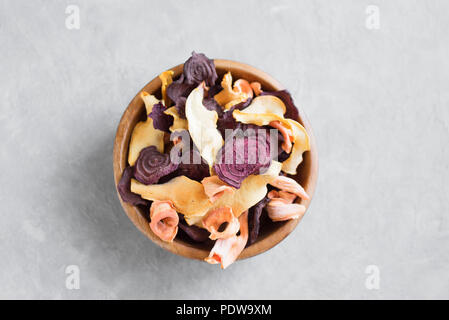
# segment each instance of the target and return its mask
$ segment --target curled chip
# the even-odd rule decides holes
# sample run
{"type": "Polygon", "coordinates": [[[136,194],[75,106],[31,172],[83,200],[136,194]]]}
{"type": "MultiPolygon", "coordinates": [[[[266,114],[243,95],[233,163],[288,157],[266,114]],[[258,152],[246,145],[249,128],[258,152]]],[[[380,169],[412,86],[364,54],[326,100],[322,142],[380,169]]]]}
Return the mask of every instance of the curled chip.
{"type": "Polygon", "coordinates": [[[224,109],[228,110],[233,106],[240,103],[245,101],[253,96],[252,90],[249,84],[246,80],[241,79],[237,80],[233,89],[232,82],[232,76],[230,72],[227,72],[223,77],[221,84],[223,90],[214,96],[214,98],[224,109]]]}
{"type": "Polygon", "coordinates": [[[297,219],[302,218],[305,212],[306,208],[304,205],[293,203],[296,197],[296,195],[288,192],[272,190],[268,194],[269,201],[266,207],[267,209],[268,215],[272,221],[284,221],[292,219],[297,219]]]}
{"type": "Polygon", "coordinates": [[[204,178],[201,182],[203,184],[206,195],[207,195],[212,203],[214,202],[222,196],[227,192],[232,193],[230,194],[234,193],[235,189],[231,187],[221,180],[218,176],[214,175],[209,177],[204,178]]]}
{"type": "Polygon", "coordinates": [[[206,216],[202,220],[202,224],[204,228],[208,230],[210,234],[209,238],[212,240],[229,238],[235,235],[239,231],[240,225],[238,219],[234,215],[231,207],[224,207],[220,208],[216,208],[208,212],[206,216]],[[220,230],[221,226],[225,228],[221,232],[220,230]]]}
{"type": "Polygon", "coordinates": [[[276,91],[270,92],[262,91],[260,94],[263,96],[274,96],[280,98],[283,102],[285,104],[286,108],[285,118],[288,118],[296,121],[299,117],[299,114],[297,109],[290,94],[287,90],[279,90],[281,91],[276,91]]]}
{"type": "Polygon", "coordinates": [[[186,100],[186,115],[188,122],[188,129],[191,137],[194,143],[197,147],[201,155],[210,166],[212,166],[215,160],[217,152],[223,144],[223,139],[220,133],[217,129],[218,114],[214,111],[207,110],[202,103],[204,94],[204,83],[193,90],[186,100]]]}
{"type": "Polygon", "coordinates": [[[279,121],[273,121],[268,124],[274,128],[278,129],[281,134],[282,134],[283,138],[282,148],[285,152],[290,153],[292,148],[293,135],[291,130],[287,128],[279,121]]]}
{"type": "MultiPolygon", "coordinates": [[[[155,129],[153,125],[153,120],[148,116],[146,121],[137,123],[133,130],[129,144],[128,163],[132,166],[134,165],[138,157],[141,150],[146,147],[151,146],[155,146],[159,152],[163,153],[164,149],[164,132],[159,130],[155,129]]],[[[146,110],[147,115],[151,113],[153,106],[160,102],[155,97],[143,91],[141,94],[141,98],[142,98],[145,104],[146,110]]]]}
{"type": "Polygon", "coordinates": [[[269,184],[281,190],[295,195],[305,200],[309,200],[310,198],[309,196],[301,185],[293,179],[285,176],[279,176],[269,182],[269,184]]]}
{"type": "Polygon", "coordinates": [[[221,264],[221,268],[224,269],[233,263],[244,249],[248,239],[248,213],[246,212],[241,215],[239,219],[240,229],[240,234],[226,239],[218,239],[210,252],[209,256],[204,260],[211,264],[221,264]]]}
{"type": "Polygon", "coordinates": [[[179,218],[177,213],[175,210],[171,201],[155,201],[151,203],[150,212],[150,227],[153,232],[162,240],[168,242],[172,242],[176,236],[178,229],[179,218]]]}
{"type": "Polygon", "coordinates": [[[297,171],[296,172],[298,165],[303,161],[303,156],[302,156],[304,152],[310,150],[310,142],[309,137],[305,129],[302,125],[295,121],[290,119],[286,119],[290,123],[293,134],[293,145],[292,150],[290,155],[283,163],[282,171],[286,172],[284,173],[295,175],[297,171]]]}

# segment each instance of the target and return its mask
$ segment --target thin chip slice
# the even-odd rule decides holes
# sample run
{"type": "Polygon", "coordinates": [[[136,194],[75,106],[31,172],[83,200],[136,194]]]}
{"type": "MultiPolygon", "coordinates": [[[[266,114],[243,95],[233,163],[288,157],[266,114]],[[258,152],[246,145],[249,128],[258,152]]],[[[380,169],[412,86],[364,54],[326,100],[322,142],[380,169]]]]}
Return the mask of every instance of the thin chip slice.
{"type": "Polygon", "coordinates": [[[201,156],[203,157],[210,167],[213,165],[218,151],[224,143],[223,139],[220,133],[217,129],[217,123],[218,117],[217,112],[213,111],[207,110],[202,103],[204,94],[204,83],[203,83],[192,91],[188,97],[186,103],[186,116],[188,123],[188,129],[191,137],[200,152],[201,156]]]}
{"type": "Polygon", "coordinates": [[[207,213],[211,206],[211,203],[204,191],[203,185],[199,182],[195,181],[184,176],[178,176],[163,184],[145,185],[134,179],[131,180],[131,192],[142,195],[142,198],[153,201],[158,200],[168,200],[172,201],[176,210],[184,215],[186,222],[189,217],[198,216],[202,217],[207,213]]]}
{"type": "Polygon", "coordinates": [[[172,132],[186,130],[188,129],[188,124],[187,120],[182,118],[179,116],[177,108],[173,106],[164,111],[165,114],[170,115],[173,117],[173,122],[172,126],[168,129],[172,132]]]}
{"type": "Polygon", "coordinates": [[[174,72],[171,70],[167,70],[160,74],[159,77],[161,81],[162,85],[161,86],[161,90],[163,102],[166,107],[168,107],[171,105],[171,101],[167,94],[167,88],[173,81],[172,77],[173,77],[174,72]]]}
{"type": "Polygon", "coordinates": [[[310,140],[308,135],[305,129],[302,125],[295,121],[290,119],[286,119],[290,123],[293,135],[293,145],[292,150],[290,155],[282,164],[282,171],[288,174],[296,175],[298,165],[303,161],[303,152],[310,150],[310,140]]]}
{"type": "Polygon", "coordinates": [[[235,235],[238,231],[240,227],[238,219],[234,216],[231,207],[223,207],[221,208],[217,208],[210,211],[208,213],[202,220],[203,227],[208,230],[210,233],[209,239],[213,240],[222,239],[226,239],[231,237],[235,235]],[[225,225],[224,230],[220,231],[220,226],[225,225]]]}
{"type": "Polygon", "coordinates": [[[173,203],[170,201],[155,201],[151,203],[150,212],[150,227],[153,232],[162,240],[168,242],[172,242],[176,236],[178,229],[179,218],[177,213],[173,206],[173,203]]]}
{"type": "Polygon", "coordinates": [[[286,107],[282,100],[274,96],[258,96],[252,100],[251,104],[244,110],[245,113],[258,114],[264,114],[268,113],[270,114],[274,114],[282,118],[286,111],[286,107]]]}
{"type": "Polygon", "coordinates": [[[268,213],[269,218],[273,221],[277,222],[278,221],[284,221],[292,219],[298,219],[302,218],[306,210],[306,206],[296,203],[285,203],[283,200],[273,199],[267,204],[266,208],[268,213]]]}
{"type": "Polygon", "coordinates": [[[239,219],[240,227],[240,234],[227,239],[220,239],[216,241],[214,246],[210,252],[209,256],[204,260],[211,264],[220,264],[222,269],[225,269],[235,261],[243,250],[248,240],[248,211],[241,215],[239,219]]]}
{"type": "Polygon", "coordinates": [[[201,182],[203,184],[206,195],[207,195],[212,203],[219,199],[222,196],[227,192],[233,194],[235,191],[235,189],[227,184],[221,180],[218,176],[214,175],[209,177],[204,178],[201,182]]]}
{"type": "Polygon", "coordinates": [[[223,90],[214,96],[214,99],[223,107],[227,110],[231,108],[232,106],[247,100],[247,99],[252,97],[253,95],[251,87],[246,85],[247,81],[242,79],[237,80],[235,85],[233,89],[232,82],[232,76],[231,72],[227,72],[223,77],[221,84],[223,90]]]}
{"type": "MultiPolygon", "coordinates": [[[[153,126],[153,121],[149,116],[146,121],[137,123],[133,130],[129,144],[128,163],[132,166],[134,165],[139,155],[140,151],[146,147],[151,146],[155,146],[159,152],[164,153],[164,132],[156,129],[153,126]]],[[[141,96],[145,104],[147,117],[151,112],[154,105],[160,102],[154,96],[147,93],[148,92],[142,91],[141,96]]]]}

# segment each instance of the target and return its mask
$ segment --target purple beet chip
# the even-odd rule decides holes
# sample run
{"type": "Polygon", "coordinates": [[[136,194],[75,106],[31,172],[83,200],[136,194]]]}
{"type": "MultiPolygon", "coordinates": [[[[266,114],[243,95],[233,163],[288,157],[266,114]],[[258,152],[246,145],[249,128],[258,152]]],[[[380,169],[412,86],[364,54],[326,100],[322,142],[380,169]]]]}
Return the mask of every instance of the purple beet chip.
{"type": "Polygon", "coordinates": [[[148,202],[140,197],[140,195],[131,192],[130,188],[131,180],[133,177],[133,167],[127,166],[124,171],[121,178],[117,186],[118,191],[123,201],[129,203],[133,205],[146,205],[149,203],[148,202]]]}
{"type": "Polygon", "coordinates": [[[207,230],[194,225],[191,226],[186,223],[183,216],[184,215],[178,214],[179,218],[179,222],[178,227],[191,239],[196,242],[203,242],[207,240],[208,240],[210,234],[207,230]]]}
{"type": "Polygon", "coordinates": [[[259,234],[260,226],[260,220],[262,212],[264,208],[269,201],[269,197],[264,197],[264,198],[248,210],[248,222],[249,236],[248,240],[247,245],[248,246],[254,243],[256,240],[259,234]]]}
{"type": "Polygon", "coordinates": [[[213,167],[219,178],[228,184],[238,189],[245,178],[252,174],[259,174],[261,169],[268,168],[271,163],[270,145],[264,130],[249,130],[243,131],[236,128],[233,135],[227,138],[224,145],[219,151],[217,155],[217,160],[213,167]]]}
{"type": "Polygon", "coordinates": [[[215,67],[214,61],[206,57],[204,54],[192,52],[192,55],[184,64],[183,70],[184,80],[185,83],[190,84],[197,85],[204,81],[207,86],[213,86],[218,78],[215,67]]]}
{"type": "Polygon", "coordinates": [[[155,146],[149,146],[149,147],[142,149],[136,162],[134,169],[134,175],[137,180],[146,185],[158,183],[159,179],[168,175],[173,172],[178,168],[178,164],[172,162],[169,154],[165,154],[161,153],[157,150],[155,146]]]}
{"type": "Polygon", "coordinates": [[[158,103],[153,106],[152,111],[148,116],[153,119],[153,127],[156,129],[166,132],[170,133],[169,127],[173,125],[173,117],[164,113],[167,109],[162,103],[158,103]]]}

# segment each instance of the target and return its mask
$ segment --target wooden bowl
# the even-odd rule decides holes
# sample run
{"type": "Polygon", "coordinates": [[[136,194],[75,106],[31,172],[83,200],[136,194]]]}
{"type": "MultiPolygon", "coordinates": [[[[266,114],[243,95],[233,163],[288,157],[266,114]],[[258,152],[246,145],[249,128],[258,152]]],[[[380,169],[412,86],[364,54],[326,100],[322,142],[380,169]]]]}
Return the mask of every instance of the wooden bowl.
{"type": "MultiPolygon", "coordinates": [[[[115,137],[113,155],[113,168],[116,187],[121,177],[122,173],[127,165],[128,149],[131,134],[137,122],[145,120],[145,108],[139,92],[129,104],[120,121],[115,137]]],[[[173,253],[192,259],[203,259],[208,256],[211,246],[204,244],[197,244],[176,238],[172,243],[164,242],[157,237],[149,227],[148,214],[139,208],[123,202],[119,196],[121,204],[128,216],[138,229],[154,242],[163,248],[173,253]]],[[[284,239],[298,224],[300,220],[290,220],[285,222],[272,222],[261,226],[261,231],[256,242],[247,248],[240,254],[239,259],[251,257],[270,249],[284,239]]],[[[317,179],[318,171],[318,162],[314,136],[310,125],[301,108],[299,108],[299,121],[306,129],[310,137],[311,150],[303,154],[304,159],[298,168],[298,174],[292,178],[300,183],[312,199],[317,179]]],[[[263,90],[268,91],[280,90],[285,89],[280,83],[267,74],[251,66],[242,63],[226,60],[214,60],[219,78],[228,71],[232,72],[233,79],[243,78],[249,81],[257,81],[261,83],[263,90]]],[[[157,76],[145,86],[143,90],[160,98],[161,81],[157,76]]],[[[176,77],[182,73],[183,63],[171,69],[176,77]]],[[[311,202],[299,199],[298,202],[308,207],[311,202]]]]}

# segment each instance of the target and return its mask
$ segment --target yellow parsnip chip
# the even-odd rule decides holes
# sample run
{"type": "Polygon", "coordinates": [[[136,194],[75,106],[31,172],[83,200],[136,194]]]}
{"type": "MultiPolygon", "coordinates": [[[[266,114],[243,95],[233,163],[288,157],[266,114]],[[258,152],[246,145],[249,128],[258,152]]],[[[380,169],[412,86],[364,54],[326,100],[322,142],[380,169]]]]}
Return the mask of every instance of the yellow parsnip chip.
{"type": "Polygon", "coordinates": [[[169,107],[171,103],[171,102],[167,95],[166,90],[169,85],[173,82],[172,77],[174,73],[172,70],[167,70],[160,74],[159,77],[161,81],[162,85],[161,86],[161,91],[162,95],[163,103],[166,107],[169,107]]]}
{"type": "Polygon", "coordinates": [[[192,216],[204,216],[211,206],[211,203],[204,191],[203,185],[201,183],[183,176],[178,176],[167,182],[162,184],[145,185],[134,179],[131,180],[131,192],[141,195],[145,199],[153,201],[158,200],[168,200],[172,201],[177,212],[184,214],[186,219],[192,216]]]}
{"type": "Polygon", "coordinates": [[[204,82],[190,93],[186,101],[185,111],[188,124],[188,129],[192,139],[200,152],[201,155],[211,168],[214,163],[217,153],[224,143],[223,139],[220,133],[217,129],[217,124],[218,116],[216,111],[211,111],[205,108],[202,102],[204,94],[204,82]]]}
{"type": "Polygon", "coordinates": [[[182,119],[179,115],[177,110],[175,106],[168,108],[164,113],[173,117],[173,125],[168,129],[172,132],[179,130],[188,130],[188,123],[186,119],[182,119]]]}
{"type": "MultiPolygon", "coordinates": [[[[147,117],[147,120],[142,122],[137,123],[133,130],[131,137],[129,146],[128,161],[132,167],[135,163],[141,150],[149,146],[155,146],[159,152],[163,153],[164,149],[164,132],[153,128],[153,120],[149,117],[147,117]]],[[[150,112],[151,113],[153,105],[159,103],[159,100],[153,96],[144,91],[140,94],[145,104],[147,116],[150,112]]]]}
{"type": "Polygon", "coordinates": [[[258,114],[265,114],[267,113],[274,114],[282,118],[286,111],[286,107],[284,103],[278,98],[274,96],[268,95],[263,96],[259,96],[253,99],[251,103],[248,107],[243,110],[245,113],[258,114]]]}
{"type": "Polygon", "coordinates": [[[282,171],[288,174],[295,175],[297,167],[301,163],[303,159],[302,154],[306,151],[310,150],[310,144],[309,137],[305,129],[302,125],[295,121],[290,119],[286,119],[291,125],[292,130],[294,139],[293,142],[293,147],[289,158],[285,160],[282,164],[282,171]]]}
{"type": "Polygon", "coordinates": [[[236,110],[233,111],[233,117],[239,122],[247,124],[254,124],[259,126],[263,126],[268,125],[273,121],[280,121],[287,129],[291,129],[291,124],[282,117],[272,113],[263,113],[259,114],[255,113],[245,113],[246,109],[242,110],[244,111],[236,110]]]}

